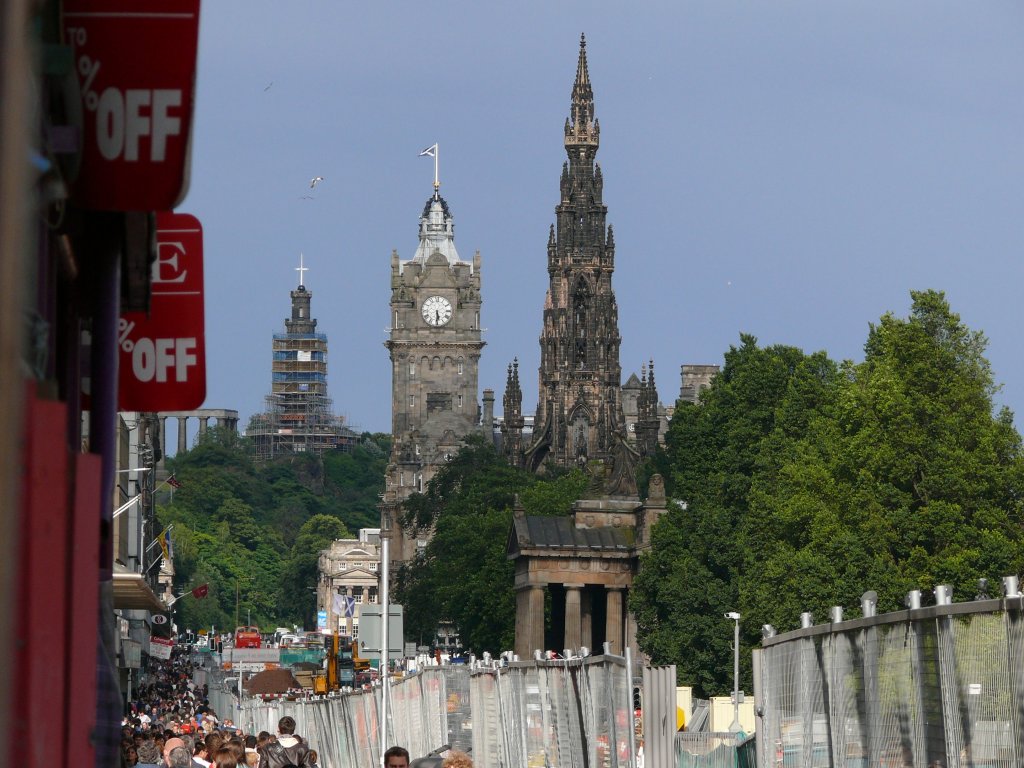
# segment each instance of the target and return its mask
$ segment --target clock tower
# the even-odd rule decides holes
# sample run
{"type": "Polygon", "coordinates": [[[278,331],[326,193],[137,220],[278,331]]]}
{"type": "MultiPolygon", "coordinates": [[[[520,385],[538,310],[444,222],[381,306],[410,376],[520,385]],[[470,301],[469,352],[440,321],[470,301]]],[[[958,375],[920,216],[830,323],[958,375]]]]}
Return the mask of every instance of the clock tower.
{"type": "Polygon", "coordinates": [[[430,535],[430,531],[404,530],[400,524],[401,504],[411,493],[423,491],[439,467],[459,449],[463,437],[479,428],[478,388],[478,364],[482,346],[480,322],[481,292],[479,251],[471,262],[461,261],[455,247],[453,220],[447,203],[439,194],[436,180],[433,195],[428,199],[420,219],[418,247],[412,259],[405,261],[393,251],[391,265],[390,335],[386,344],[392,364],[392,450],[381,507],[381,534],[390,540],[390,559],[400,563],[412,558],[430,535]]]}

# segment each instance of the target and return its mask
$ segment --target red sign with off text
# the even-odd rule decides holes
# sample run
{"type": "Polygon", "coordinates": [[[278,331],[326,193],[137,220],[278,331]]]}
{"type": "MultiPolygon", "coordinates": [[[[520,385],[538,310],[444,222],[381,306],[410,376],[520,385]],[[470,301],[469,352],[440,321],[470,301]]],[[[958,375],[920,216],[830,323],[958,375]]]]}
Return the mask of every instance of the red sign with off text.
{"type": "Polygon", "coordinates": [[[157,214],[157,257],[152,269],[152,295],[150,312],[126,312],[118,322],[119,366],[119,409],[123,411],[162,411],[193,410],[202,406],[206,393],[204,317],[202,227],[193,215],[167,212],[157,214]]]}
{"type": "Polygon", "coordinates": [[[187,191],[199,20],[200,0],[63,0],[63,21],[66,39],[73,48],[75,69],[81,92],[82,139],[80,171],[70,187],[73,201],[82,207],[107,210],[172,210],[184,197],[187,191]]]}

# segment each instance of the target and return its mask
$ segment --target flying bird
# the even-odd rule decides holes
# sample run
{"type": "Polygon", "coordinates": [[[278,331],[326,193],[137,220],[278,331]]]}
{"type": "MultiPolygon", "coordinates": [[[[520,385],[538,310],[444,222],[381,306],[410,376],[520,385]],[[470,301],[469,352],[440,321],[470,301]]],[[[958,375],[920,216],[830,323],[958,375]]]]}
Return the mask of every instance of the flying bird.
{"type": "Polygon", "coordinates": [[[275,83],[272,81],[263,89],[265,93],[267,91],[272,87],[272,85],[275,83]]]}
{"type": "Polygon", "coordinates": [[[318,183],[325,179],[321,176],[316,176],[311,180],[310,187],[312,189],[314,189],[318,183]]]}

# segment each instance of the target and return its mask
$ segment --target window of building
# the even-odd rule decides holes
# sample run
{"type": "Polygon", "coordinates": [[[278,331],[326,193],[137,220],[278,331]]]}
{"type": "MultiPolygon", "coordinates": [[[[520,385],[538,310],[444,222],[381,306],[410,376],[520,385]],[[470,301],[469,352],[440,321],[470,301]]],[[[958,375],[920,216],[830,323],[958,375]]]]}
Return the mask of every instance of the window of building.
{"type": "Polygon", "coordinates": [[[459,375],[463,375],[464,371],[464,363],[462,359],[460,359],[457,366],[459,375]]]}
{"type": "Polygon", "coordinates": [[[410,377],[415,376],[416,370],[416,365],[415,361],[411,361],[409,364],[409,373],[410,377]]]}
{"type": "Polygon", "coordinates": [[[368,563],[368,567],[370,571],[377,571],[378,567],[378,563],[375,561],[368,563]]]}
{"type": "Polygon", "coordinates": [[[399,326],[399,315],[397,309],[394,313],[394,317],[393,328],[397,329],[399,326]]]}
{"type": "Polygon", "coordinates": [[[410,395],[409,396],[409,406],[411,407],[415,407],[416,403],[416,396],[412,394],[410,395]]]}
{"type": "Polygon", "coordinates": [[[463,407],[463,395],[459,393],[458,398],[458,407],[461,408],[463,407]]]}
{"type": "Polygon", "coordinates": [[[479,329],[480,327],[480,317],[479,312],[475,312],[475,320],[474,329],[479,329]]]}
{"type": "Polygon", "coordinates": [[[355,604],[359,604],[363,603],[363,595],[361,593],[354,595],[355,604]]]}

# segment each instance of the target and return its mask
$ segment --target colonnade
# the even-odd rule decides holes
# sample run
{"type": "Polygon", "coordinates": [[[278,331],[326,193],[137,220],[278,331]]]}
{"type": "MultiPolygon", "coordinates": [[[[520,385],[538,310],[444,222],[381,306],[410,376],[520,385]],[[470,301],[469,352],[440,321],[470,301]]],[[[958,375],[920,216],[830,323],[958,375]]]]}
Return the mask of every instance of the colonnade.
{"type": "Polygon", "coordinates": [[[209,426],[210,419],[216,419],[216,426],[229,428],[237,433],[239,417],[237,411],[224,409],[201,409],[192,411],[159,412],[158,416],[160,420],[160,439],[162,456],[166,457],[166,426],[168,418],[176,418],[178,423],[177,436],[177,453],[185,453],[189,447],[187,436],[187,425],[189,419],[199,419],[199,437],[205,435],[209,426]]]}
{"type": "MultiPolygon", "coordinates": [[[[603,637],[613,655],[623,654],[626,623],[624,612],[625,584],[593,584],[573,582],[560,584],[563,590],[552,592],[552,611],[557,612],[560,606],[554,604],[554,599],[561,591],[564,595],[564,631],[561,645],[557,650],[568,649],[577,650],[582,647],[594,648],[595,637],[602,635],[594,625],[594,614],[604,613],[603,637]],[[595,610],[594,600],[603,595],[603,611],[595,610]]],[[[545,650],[545,591],[549,585],[528,583],[517,590],[516,635],[516,653],[522,658],[528,658],[537,650],[545,650]]]]}

